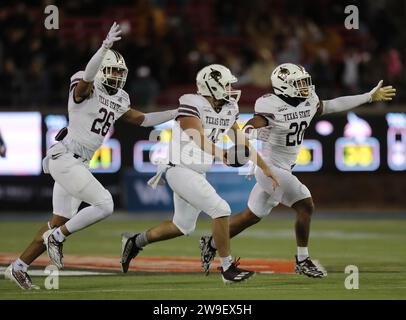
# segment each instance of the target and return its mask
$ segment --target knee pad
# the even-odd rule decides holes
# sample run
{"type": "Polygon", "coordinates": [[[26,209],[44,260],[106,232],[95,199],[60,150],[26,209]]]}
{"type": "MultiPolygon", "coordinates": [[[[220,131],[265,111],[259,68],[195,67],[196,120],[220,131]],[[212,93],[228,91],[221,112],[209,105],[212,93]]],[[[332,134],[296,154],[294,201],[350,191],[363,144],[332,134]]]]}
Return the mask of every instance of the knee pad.
{"type": "Polygon", "coordinates": [[[212,212],[207,212],[213,219],[230,216],[231,214],[231,209],[229,205],[225,200],[221,199],[216,206],[214,206],[212,210],[209,210],[212,212]]]}
{"type": "Polygon", "coordinates": [[[98,204],[94,205],[101,210],[104,218],[106,218],[111,215],[113,214],[114,208],[114,204],[113,199],[111,195],[107,190],[103,200],[101,200],[98,204]]]}

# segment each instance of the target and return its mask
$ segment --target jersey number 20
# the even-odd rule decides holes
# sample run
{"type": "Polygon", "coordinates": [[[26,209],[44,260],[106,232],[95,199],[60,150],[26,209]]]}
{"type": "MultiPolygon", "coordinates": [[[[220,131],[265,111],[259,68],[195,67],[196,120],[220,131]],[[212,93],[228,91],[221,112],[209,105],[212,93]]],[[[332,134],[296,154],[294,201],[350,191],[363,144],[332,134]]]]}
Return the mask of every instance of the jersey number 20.
{"type": "Polygon", "coordinates": [[[288,134],[286,138],[286,146],[294,146],[299,145],[301,144],[303,139],[304,133],[308,126],[306,121],[304,121],[299,124],[300,123],[292,123],[290,127],[290,130],[294,130],[288,134]]]}
{"type": "Polygon", "coordinates": [[[98,112],[102,114],[101,118],[95,119],[92,125],[91,131],[97,134],[101,134],[104,138],[108,132],[110,128],[114,121],[114,112],[110,111],[109,113],[105,108],[101,108],[98,112]]]}

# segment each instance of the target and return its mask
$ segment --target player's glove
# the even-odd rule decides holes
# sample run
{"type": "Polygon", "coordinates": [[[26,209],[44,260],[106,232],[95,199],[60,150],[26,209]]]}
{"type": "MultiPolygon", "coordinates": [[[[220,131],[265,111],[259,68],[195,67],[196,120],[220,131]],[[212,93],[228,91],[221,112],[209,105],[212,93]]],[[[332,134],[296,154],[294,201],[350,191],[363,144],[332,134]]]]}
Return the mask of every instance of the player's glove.
{"type": "Polygon", "coordinates": [[[392,101],[393,97],[397,96],[396,95],[396,89],[391,86],[387,86],[383,87],[383,80],[381,80],[375,88],[370,92],[371,98],[370,102],[387,101],[392,101]]]}
{"type": "Polygon", "coordinates": [[[105,49],[109,49],[113,46],[114,42],[121,40],[121,36],[120,36],[122,31],[120,29],[120,25],[115,22],[114,22],[107,36],[103,42],[103,46],[105,49]]]}
{"type": "Polygon", "coordinates": [[[244,132],[247,139],[250,140],[258,140],[266,142],[269,141],[271,133],[271,126],[264,127],[256,129],[252,128],[254,127],[249,127],[244,128],[244,132]],[[251,128],[252,129],[248,132],[247,128],[251,128]]]}

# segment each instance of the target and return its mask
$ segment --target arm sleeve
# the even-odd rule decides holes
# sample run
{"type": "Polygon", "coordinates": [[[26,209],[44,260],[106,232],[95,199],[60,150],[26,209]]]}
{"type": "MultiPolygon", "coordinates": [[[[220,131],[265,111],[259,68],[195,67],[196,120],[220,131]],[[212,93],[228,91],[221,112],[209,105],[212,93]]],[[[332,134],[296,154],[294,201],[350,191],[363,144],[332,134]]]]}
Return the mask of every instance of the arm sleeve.
{"type": "Polygon", "coordinates": [[[108,50],[103,46],[99,48],[99,49],[93,56],[88,63],[84,72],[83,79],[84,81],[89,82],[93,82],[95,78],[97,73],[99,70],[103,60],[108,50]]]}
{"type": "Polygon", "coordinates": [[[145,127],[149,127],[161,124],[171,120],[177,115],[178,111],[177,109],[173,109],[175,110],[170,110],[159,112],[148,113],[144,114],[144,120],[141,124],[141,126],[145,127]]]}
{"type": "Polygon", "coordinates": [[[347,111],[360,106],[364,104],[372,102],[372,97],[370,93],[366,93],[366,94],[351,96],[340,97],[332,100],[323,101],[323,115],[328,114],[345,111],[347,111]]]}
{"type": "Polygon", "coordinates": [[[257,99],[255,103],[255,116],[259,116],[263,118],[267,121],[267,125],[269,126],[275,118],[274,113],[273,115],[273,110],[270,106],[270,102],[266,99],[261,97],[262,98],[257,99]]]}

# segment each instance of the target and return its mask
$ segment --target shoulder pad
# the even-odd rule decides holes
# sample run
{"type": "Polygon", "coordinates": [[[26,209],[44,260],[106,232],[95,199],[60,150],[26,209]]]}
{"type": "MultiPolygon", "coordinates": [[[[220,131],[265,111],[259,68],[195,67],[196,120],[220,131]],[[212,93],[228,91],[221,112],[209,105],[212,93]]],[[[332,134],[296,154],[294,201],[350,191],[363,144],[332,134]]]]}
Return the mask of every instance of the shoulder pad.
{"type": "Polygon", "coordinates": [[[125,90],[122,89],[121,88],[119,93],[121,98],[129,105],[131,104],[129,95],[128,94],[125,90]]]}
{"type": "Polygon", "coordinates": [[[274,113],[278,103],[278,99],[276,99],[276,96],[272,94],[267,94],[257,99],[255,103],[255,112],[261,114],[265,114],[269,113],[270,114],[274,113]]]}
{"type": "Polygon", "coordinates": [[[201,109],[207,105],[207,100],[203,97],[199,95],[195,94],[184,94],[186,95],[182,95],[179,99],[179,104],[178,115],[193,116],[200,118],[201,113],[201,109]]]}
{"type": "Polygon", "coordinates": [[[71,84],[76,83],[83,79],[84,71],[79,71],[77,72],[71,76],[70,81],[71,84]]]}
{"type": "Polygon", "coordinates": [[[71,76],[70,81],[69,89],[69,93],[73,92],[74,87],[78,84],[80,80],[82,80],[84,73],[84,71],[78,71],[73,75],[71,76]]]}
{"type": "Polygon", "coordinates": [[[201,95],[193,94],[185,94],[180,97],[179,100],[180,105],[188,105],[196,107],[201,107],[207,103],[207,100],[203,97],[201,95]]]}

